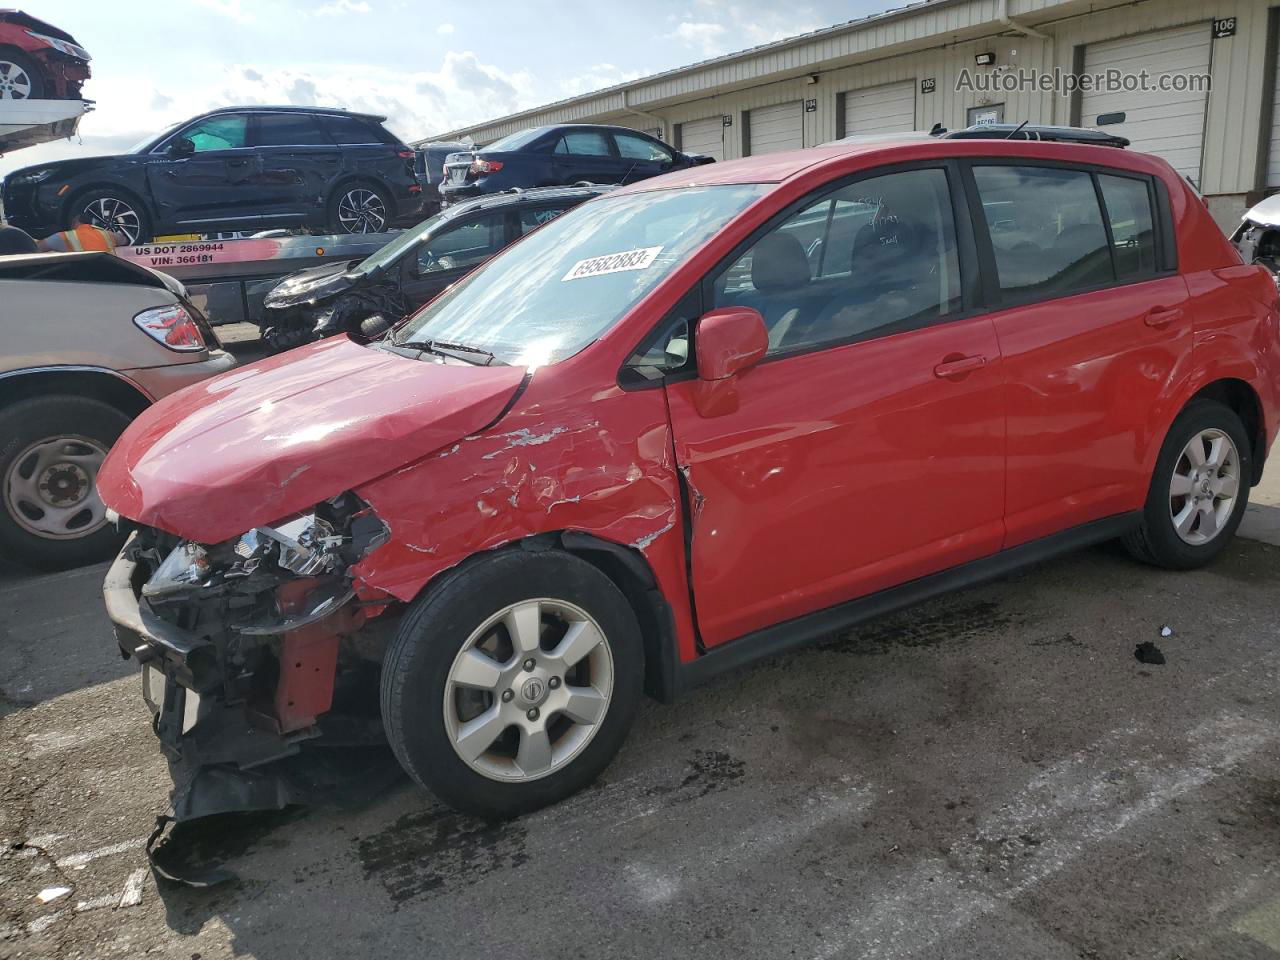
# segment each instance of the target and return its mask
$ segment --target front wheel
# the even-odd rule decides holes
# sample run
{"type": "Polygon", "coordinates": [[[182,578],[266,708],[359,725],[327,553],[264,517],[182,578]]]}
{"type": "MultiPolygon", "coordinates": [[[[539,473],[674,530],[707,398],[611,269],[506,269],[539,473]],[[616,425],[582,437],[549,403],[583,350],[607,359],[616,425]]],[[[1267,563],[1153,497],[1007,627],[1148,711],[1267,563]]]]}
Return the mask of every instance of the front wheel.
{"type": "Polygon", "coordinates": [[[382,676],[382,713],[387,736],[402,765],[414,779],[457,810],[490,818],[510,817],[554,803],[585,787],[603,771],[623,743],[638,706],[645,668],[636,618],[622,593],[603,573],[582,559],[555,551],[528,553],[513,551],[465,565],[423,596],[407,614],[385,658],[382,676]]]}
{"type": "Polygon", "coordinates": [[[385,191],[375,185],[367,183],[354,183],[340,187],[329,202],[327,222],[333,234],[374,234],[387,230],[390,220],[391,203],[385,191]]]}
{"type": "Polygon", "coordinates": [[[146,210],[137,200],[125,192],[103,187],[78,196],[68,208],[68,219],[63,228],[70,229],[70,216],[77,215],[82,223],[115,233],[127,245],[148,243],[152,236],[152,226],[146,210]]]}
{"type": "Polygon", "coordinates": [[[1201,400],[1190,403],[1174,422],[1159,455],[1140,527],[1123,541],[1134,558],[1170,569],[1187,570],[1201,567],[1216,558],[1233,538],[1247,506],[1253,469],[1251,446],[1243,423],[1234,411],[1217,401],[1201,400]]]}

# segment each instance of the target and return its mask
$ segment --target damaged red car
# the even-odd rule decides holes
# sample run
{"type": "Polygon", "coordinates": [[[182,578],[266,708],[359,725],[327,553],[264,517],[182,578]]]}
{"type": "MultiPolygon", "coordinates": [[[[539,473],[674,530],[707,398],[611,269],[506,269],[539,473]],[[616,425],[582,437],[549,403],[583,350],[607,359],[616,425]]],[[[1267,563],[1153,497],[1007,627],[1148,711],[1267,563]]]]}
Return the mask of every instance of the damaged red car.
{"type": "Polygon", "coordinates": [[[16,10],[0,8],[0,100],[81,99],[82,84],[90,78],[90,55],[70,34],[46,22],[16,10]]]}
{"type": "Polygon", "coordinates": [[[872,616],[1084,545],[1120,538],[1138,559],[1178,570],[1209,563],[1231,540],[1280,423],[1280,332],[1276,285],[1263,268],[1243,264],[1197,197],[1165,162],[1108,144],[911,137],[756,157],[672,173],[590,201],[525,237],[373,344],[334,338],[226,374],[158,403],[128,428],[99,474],[103,501],[136,528],[104,586],[121,649],[142,663],[160,741],[173,766],[178,818],[298,799],[288,762],[332,744],[387,741],[409,775],[455,807],[488,816],[514,815],[565,798],[600,774],[622,744],[644,691],[665,700],[723,671],[795,647],[872,616]]]}

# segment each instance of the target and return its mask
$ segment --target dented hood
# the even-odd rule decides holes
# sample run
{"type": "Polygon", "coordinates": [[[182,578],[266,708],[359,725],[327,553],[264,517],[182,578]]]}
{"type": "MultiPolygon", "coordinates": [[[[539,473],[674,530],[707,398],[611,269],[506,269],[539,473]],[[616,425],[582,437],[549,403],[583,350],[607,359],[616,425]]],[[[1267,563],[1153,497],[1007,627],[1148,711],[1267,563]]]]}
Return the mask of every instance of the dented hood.
{"type": "Polygon", "coordinates": [[[496,421],[523,381],[524,367],[455,365],[415,360],[358,345],[339,336],[243,367],[171,395],[142,414],[116,442],[98,476],[98,488],[104,502],[124,517],[203,543],[216,543],[287,516],[418,459],[496,421]]]}

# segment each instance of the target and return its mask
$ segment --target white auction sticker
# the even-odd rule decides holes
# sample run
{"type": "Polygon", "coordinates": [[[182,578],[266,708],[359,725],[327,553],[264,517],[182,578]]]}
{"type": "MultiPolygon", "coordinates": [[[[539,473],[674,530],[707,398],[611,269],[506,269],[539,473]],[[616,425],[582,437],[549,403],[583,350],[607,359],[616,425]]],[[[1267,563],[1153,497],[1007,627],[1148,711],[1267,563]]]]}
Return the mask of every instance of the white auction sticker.
{"type": "Polygon", "coordinates": [[[662,246],[653,246],[585,259],[578,262],[562,277],[562,281],[625,271],[641,270],[650,266],[662,249],[662,246]]]}

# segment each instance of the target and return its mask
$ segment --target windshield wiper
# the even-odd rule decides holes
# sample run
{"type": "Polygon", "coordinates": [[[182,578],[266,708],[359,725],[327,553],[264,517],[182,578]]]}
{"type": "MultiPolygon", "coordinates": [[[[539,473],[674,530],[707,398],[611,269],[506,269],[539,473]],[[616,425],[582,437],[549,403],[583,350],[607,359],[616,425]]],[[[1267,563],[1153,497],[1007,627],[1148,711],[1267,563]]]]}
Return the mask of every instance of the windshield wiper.
{"type": "Polygon", "coordinates": [[[507,365],[502,361],[498,360],[492,352],[477,347],[433,339],[417,341],[412,340],[401,342],[390,341],[397,347],[414,350],[421,350],[482,365],[507,365]],[[478,361],[473,357],[480,357],[484,360],[478,361]]]}

